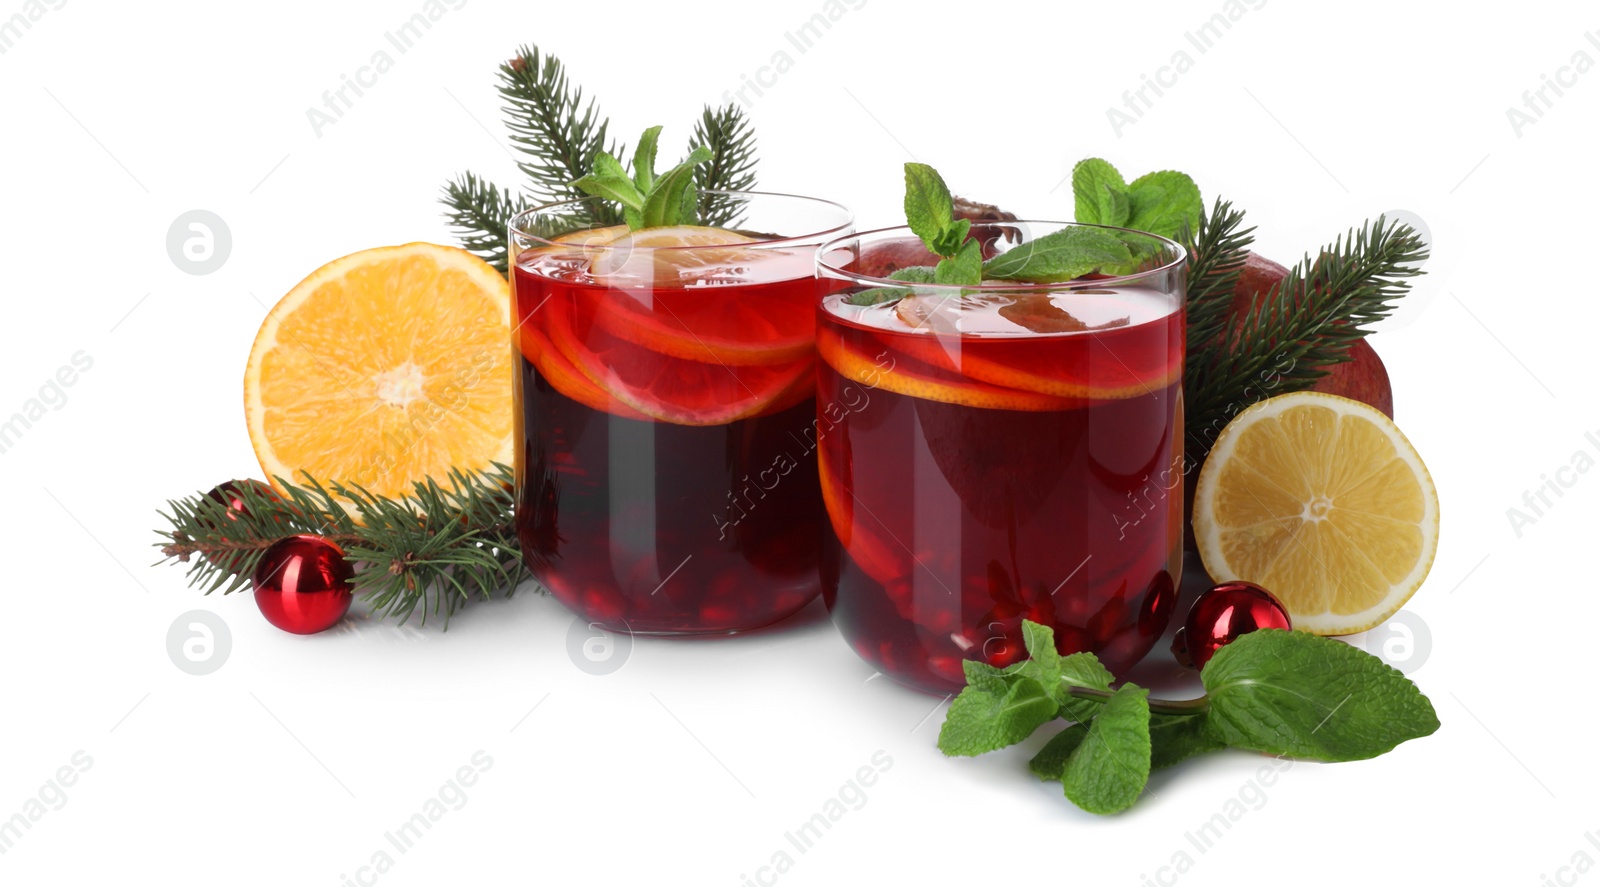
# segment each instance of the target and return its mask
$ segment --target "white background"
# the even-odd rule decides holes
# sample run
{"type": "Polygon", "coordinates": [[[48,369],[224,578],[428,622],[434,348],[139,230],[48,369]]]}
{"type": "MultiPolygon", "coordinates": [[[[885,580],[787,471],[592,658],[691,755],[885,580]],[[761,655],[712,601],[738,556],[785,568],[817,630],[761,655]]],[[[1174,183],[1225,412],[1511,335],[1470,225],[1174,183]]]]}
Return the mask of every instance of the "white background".
{"type": "MultiPolygon", "coordinates": [[[[0,417],[19,408],[79,350],[94,364],[0,461],[8,560],[0,585],[1,819],[16,813],[80,749],[94,764],[0,859],[0,883],[341,884],[383,848],[397,858],[377,883],[742,884],[783,849],[795,857],[782,885],[889,881],[1087,883],[1600,883],[1600,873],[1564,869],[1580,851],[1600,860],[1591,705],[1599,473],[1561,475],[1574,484],[1519,535],[1506,512],[1600,437],[1593,383],[1595,140],[1600,71],[1586,73],[1518,136],[1505,111],[1589,44],[1600,17],[1576,2],[1466,8],[1399,2],[1259,3],[1204,55],[1184,39],[1223,3],[858,4],[804,55],[785,40],[822,1],[562,4],[468,0],[401,55],[383,39],[423,3],[118,3],[72,0],[47,11],[0,56],[5,317],[0,322],[0,417]],[[1443,501],[1443,538],[1431,578],[1407,608],[1430,639],[1402,659],[1440,711],[1442,730],[1370,763],[1294,765],[1205,853],[1184,837],[1249,788],[1263,759],[1219,754],[1159,775],[1135,810],[1111,819],[1085,815],[1025,772],[1026,750],[948,761],[935,750],[939,701],[872,679],[816,608],[779,629],[725,641],[638,641],[621,670],[600,678],[578,670],[566,651],[571,614],[538,593],[468,609],[448,630],[356,622],[337,633],[297,638],[267,626],[247,594],[202,598],[174,567],[150,567],[163,501],[257,473],[239,406],[242,365],[265,308],[321,262],[358,249],[425,238],[450,243],[435,197],[446,178],[468,168],[513,183],[492,72],[524,40],[558,53],[627,138],[658,122],[676,153],[698,111],[787,50],[794,63],[754,104],[764,187],[845,201],[867,227],[897,221],[902,161],[935,164],[959,191],[1038,219],[1071,217],[1066,171],[1082,156],[1103,155],[1131,174],[1173,166],[1249,208],[1263,251],[1286,262],[1378,212],[1409,209],[1432,227],[1437,257],[1401,319],[1374,339],[1394,378],[1399,423],[1427,460],[1443,501]],[[232,255],[215,274],[190,276],[168,259],[165,233],[180,212],[215,211],[232,231],[232,255]],[[214,675],[189,676],[167,658],[168,626],[197,607],[231,626],[232,655],[214,675]],[[404,855],[383,841],[481,749],[494,760],[466,797],[404,855]],[[881,749],[894,765],[805,855],[784,840],[881,749]],[[386,47],[396,63],[336,124],[314,134],[306,110],[386,47]],[[1137,122],[1115,133],[1105,112],[1183,49],[1195,63],[1137,122]],[[1179,850],[1193,857],[1186,874],[1162,870],[1179,850]]],[[[1171,673],[1160,648],[1146,671],[1171,673]]]]}

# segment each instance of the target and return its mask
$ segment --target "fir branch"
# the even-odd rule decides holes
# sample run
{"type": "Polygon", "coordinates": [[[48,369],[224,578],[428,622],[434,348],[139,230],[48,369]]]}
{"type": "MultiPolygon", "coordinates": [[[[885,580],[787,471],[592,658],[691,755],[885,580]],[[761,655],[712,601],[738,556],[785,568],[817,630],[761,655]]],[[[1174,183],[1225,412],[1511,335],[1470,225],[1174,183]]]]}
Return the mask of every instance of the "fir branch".
{"type": "MultiPolygon", "coordinates": [[[[513,145],[528,158],[517,165],[529,179],[529,191],[537,204],[581,199],[586,196],[571,185],[592,170],[595,158],[601,151],[620,157],[625,151],[607,136],[608,121],[600,115],[596,102],[591,97],[586,103],[581,89],[569,81],[563,63],[553,55],[542,53],[536,46],[524,45],[514,59],[501,65],[499,92],[505,101],[504,112],[513,145]]],[[[619,223],[621,215],[609,206],[598,203],[594,223],[606,225],[619,223]]]]}
{"type": "Polygon", "coordinates": [[[463,248],[485,260],[503,273],[508,270],[508,227],[511,219],[527,207],[527,201],[521,197],[514,197],[509,190],[503,192],[495,185],[468,172],[445,185],[441,201],[449,208],[446,215],[463,248]]]}
{"type": "Polygon", "coordinates": [[[694,174],[696,188],[700,195],[700,224],[709,226],[733,228],[739,224],[741,214],[737,203],[724,196],[706,193],[713,190],[732,191],[749,191],[756,185],[756,144],[753,126],[742,109],[730,103],[719,109],[705,106],[700,120],[696,123],[689,147],[691,151],[703,145],[713,153],[710,161],[695,168],[694,174]]]}
{"type": "Polygon", "coordinates": [[[1336,239],[1315,258],[1306,257],[1218,341],[1207,341],[1190,353],[1185,389],[1188,445],[1196,457],[1203,457],[1222,428],[1240,410],[1266,397],[1310,388],[1329,368],[1347,359],[1349,346],[1368,334],[1367,326],[1387,316],[1410,287],[1409,279],[1421,275],[1421,265],[1428,255],[1425,243],[1413,227],[1380,217],[1336,239]]]}
{"type": "Polygon", "coordinates": [[[356,569],[354,588],[376,615],[405,621],[420,609],[423,624],[430,615],[449,617],[470,599],[489,599],[502,590],[508,597],[525,576],[512,519],[512,469],[497,463],[492,471],[479,475],[453,470],[444,485],[432,479],[414,484],[412,495],[402,500],[378,496],[360,487],[305,479],[300,485],[278,478],[279,492],[268,493],[244,484],[238,491],[244,512],[230,514],[224,504],[201,494],[169,503],[169,510],[161,513],[170,526],[160,531],[163,562],[187,562],[189,585],[230,593],[247,587],[266,549],[284,537],[301,533],[318,534],[339,544],[356,569]]]}
{"type": "Polygon", "coordinates": [[[1234,209],[1232,203],[1217,198],[1209,216],[1202,214],[1194,231],[1185,230],[1180,239],[1190,255],[1186,304],[1188,353],[1191,360],[1197,359],[1228,324],[1234,291],[1254,240],[1254,227],[1242,228],[1245,211],[1234,209]]]}

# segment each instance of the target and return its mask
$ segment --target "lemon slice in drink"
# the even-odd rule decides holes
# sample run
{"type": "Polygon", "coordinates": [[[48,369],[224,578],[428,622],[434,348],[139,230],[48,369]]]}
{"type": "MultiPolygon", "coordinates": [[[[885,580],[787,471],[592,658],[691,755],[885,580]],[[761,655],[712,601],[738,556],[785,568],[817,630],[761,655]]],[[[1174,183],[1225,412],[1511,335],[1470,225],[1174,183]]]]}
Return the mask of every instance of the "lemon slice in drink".
{"type": "Polygon", "coordinates": [[[610,283],[679,284],[735,267],[759,257],[759,253],[736,246],[755,242],[753,238],[724,229],[701,226],[673,226],[643,229],[600,243],[588,244],[602,247],[591,262],[590,271],[594,276],[610,283]]]}
{"type": "Polygon", "coordinates": [[[1193,524],[1203,564],[1215,581],[1251,581],[1272,590],[1288,610],[1296,628],[1322,635],[1345,635],[1375,627],[1399,610],[1426,578],[1438,547],[1439,505],[1435,487],[1419,455],[1391,420],[1367,404],[1328,394],[1301,392],[1272,397],[1243,411],[1221,432],[1197,480],[1193,524]]]}

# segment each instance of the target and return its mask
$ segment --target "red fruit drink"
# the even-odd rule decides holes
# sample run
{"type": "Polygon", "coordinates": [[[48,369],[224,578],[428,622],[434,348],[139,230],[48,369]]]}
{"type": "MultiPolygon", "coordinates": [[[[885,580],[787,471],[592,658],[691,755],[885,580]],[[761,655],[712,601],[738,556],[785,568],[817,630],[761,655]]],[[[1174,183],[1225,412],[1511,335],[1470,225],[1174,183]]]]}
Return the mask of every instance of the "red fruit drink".
{"type": "Polygon", "coordinates": [[[539,582],[585,619],[610,630],[660,634],[729,632],[765,626],[798,611],[819,593],[817,527],[822,517],[814,453],[814,308],[818,294],[812,255],[817,241],[766,241],[716,228],[687,228],[580,233],[560,242],[535,239],[517,255],[512,274],[518,349],[516,525],[525,560],[539,582]]]}
{"type": "Polygon", "coordinates": [[[922,286],[908,298],[867,307],[852,304],[851,295],[880,284],[848,274],[859,243],[843,251],[825,248],[823,268],[837,279],[818,310],[820,473],[829,525],[823,552],[824,598],[836,623],[860,657],[898,681],[942,694],[963,687],[962,659],[1003,667],[1025,656],[1020,629],[1024,618],[1053,627],[1061,654],[1091,650],[1116,673],[1146,655],[1169,623],[1181,574],[1183,466],[1181,372],[1184,350],[1182,249],[1164,242],[1142,277],[1037,286],[988,283],[982,291],[922,286]]]}

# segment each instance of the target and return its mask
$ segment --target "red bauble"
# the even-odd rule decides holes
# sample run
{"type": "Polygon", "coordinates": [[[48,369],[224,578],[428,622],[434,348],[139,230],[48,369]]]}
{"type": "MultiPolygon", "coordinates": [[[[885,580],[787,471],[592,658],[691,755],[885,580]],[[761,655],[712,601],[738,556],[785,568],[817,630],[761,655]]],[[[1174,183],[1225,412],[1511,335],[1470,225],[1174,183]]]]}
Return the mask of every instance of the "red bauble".
{"type": "Polygon", "coordinates": [[[271,624],[285,631],[298,634],[310,634],[322,631],[336,624],[347,612],[353,599],[352,582],[354,572],[338,545],[322,537],[314,535],[297,535],[280,540],[265,551],[254,574],[255,601],[262,613],[271,624]]]}
{"type": "Polygon", "coordinates": [[[1237,581],[1217,585],[1200,596],[1191,609],[1184,624],[1174,638],[1172,651],[1180,663],[1202,669],[1218,649],[1245,634],[1262,628],[1291,629],[1291,621],[1286,609],[1269,591],[1252,583],[1237,581]]]}
{"type": "Polygon", "coordinates": [[[254,480],[232,480],[219,485],[207,493],[206,497],[224,506],[228,521],[236,521],[240,515],[249,515],[242,492],[246,488],[260,496],[271,496],[275,495],[267,484],[254,480]]]}
{"type": "MultiPolygon", "coordinates": [[[[271,488],[263,482],[252,480],[232,480],[216,486],[206,494],[207,498],[223,506],[226,521],[230,523],[237,521],[241,515],[248,517],[249,513],[242,491],[247,488],[261,496],[275,496],[271,488]]],[[[238,566],[245,560],[242,552],[206,554],[206,557],[219,567],[233,573],[239,572],[238,566]]],[[[212,522],[202,517],[201,521],[209,526],[212,522]]],[[[226,524],[222,529],[226,533],[226,524]]]]}

